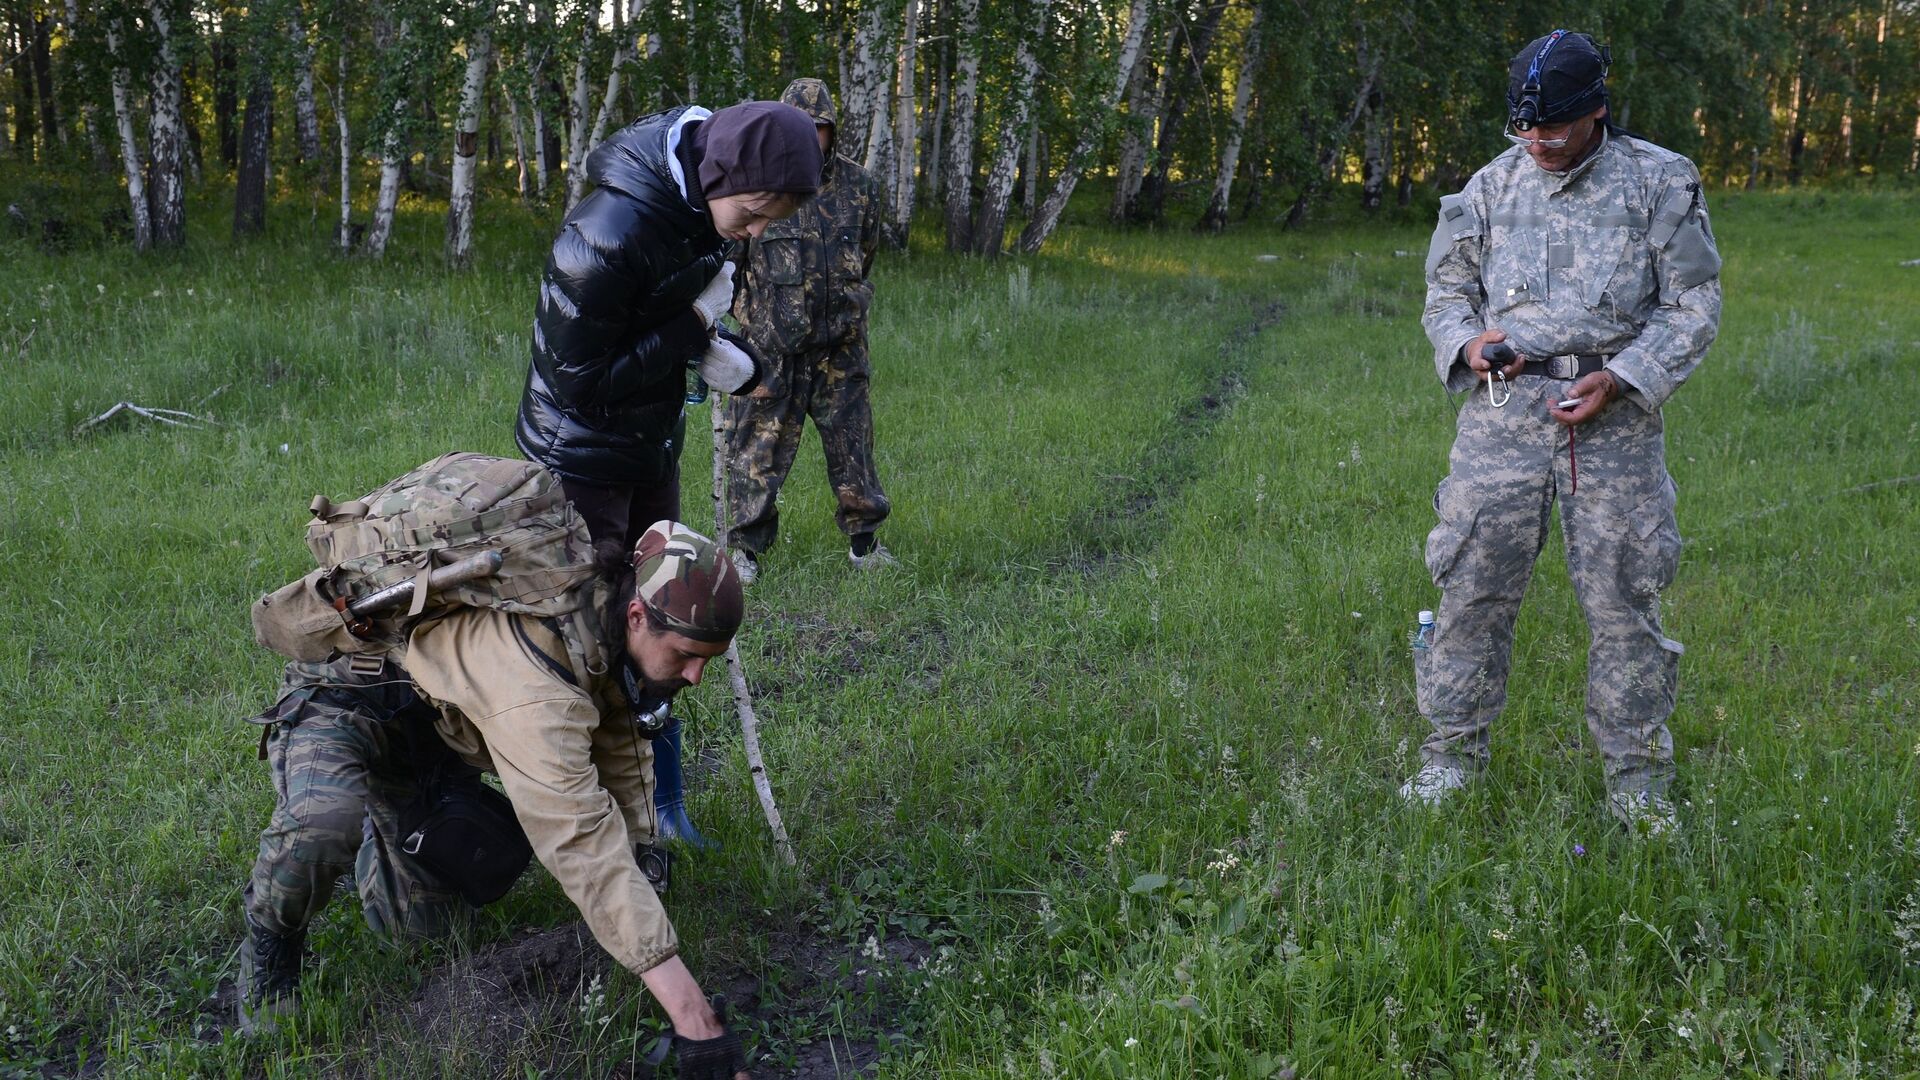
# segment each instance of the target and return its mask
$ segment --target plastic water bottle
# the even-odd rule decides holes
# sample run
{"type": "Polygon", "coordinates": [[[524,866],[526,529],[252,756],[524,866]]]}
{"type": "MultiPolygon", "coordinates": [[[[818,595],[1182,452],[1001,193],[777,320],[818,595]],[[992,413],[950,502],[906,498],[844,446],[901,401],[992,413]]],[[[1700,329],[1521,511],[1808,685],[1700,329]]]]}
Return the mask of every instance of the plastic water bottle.
{"type": "Polygon", "coordinates": [[[1433,611],[1423,609],[1418,612],[1416,628],[1410,638],[1411,647],[1416,650],[1425,650],[1430,648],[1435,633],[1435,617],[1433,611]]]}

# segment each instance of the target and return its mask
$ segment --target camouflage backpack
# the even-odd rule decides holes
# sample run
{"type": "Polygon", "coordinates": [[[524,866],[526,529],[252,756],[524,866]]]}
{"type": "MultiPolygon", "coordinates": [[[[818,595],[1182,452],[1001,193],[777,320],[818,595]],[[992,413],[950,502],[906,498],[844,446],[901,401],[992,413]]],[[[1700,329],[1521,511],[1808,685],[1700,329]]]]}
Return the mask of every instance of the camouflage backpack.
{"type": "Polygon", "coordinates": [[[603,658],[585,621],[595,605],[598,574],[586,525],[551,474],[535,463],[470,453],[452,453],[426,463],[357,500],[336,504],[324,496],[314,498],[306,538],[319,568],[256,601],[251,612],[256,642],[292,660],[325,661],[339,654],[382,654],[404,647],[414,626],[423,619],[458,607],[483,607],[539,617],[574,616],[562,623],[576,665],[604,671],[603,658]],[[428,593],[426,578],[435,569],[487,551],[500,553],[495,572],[428,593]],[[412,600],[357,623],[343,606],[387,586],[415,581],[412,600]]]}

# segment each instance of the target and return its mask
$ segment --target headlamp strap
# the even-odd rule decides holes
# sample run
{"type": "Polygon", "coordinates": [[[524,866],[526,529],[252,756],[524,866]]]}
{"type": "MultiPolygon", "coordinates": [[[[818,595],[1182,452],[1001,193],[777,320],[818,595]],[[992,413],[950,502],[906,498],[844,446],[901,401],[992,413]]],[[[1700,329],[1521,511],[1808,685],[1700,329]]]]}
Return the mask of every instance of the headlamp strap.
{"type": "Polygon", "coordinates": [[[1522,93],[1538,95],[1541,91],[1540,85],[1541,69],[1544,62],[1551,50],[1569,32],[1564,29],[1556,29],[1547,38],[1530,63],[1522,93]]]}

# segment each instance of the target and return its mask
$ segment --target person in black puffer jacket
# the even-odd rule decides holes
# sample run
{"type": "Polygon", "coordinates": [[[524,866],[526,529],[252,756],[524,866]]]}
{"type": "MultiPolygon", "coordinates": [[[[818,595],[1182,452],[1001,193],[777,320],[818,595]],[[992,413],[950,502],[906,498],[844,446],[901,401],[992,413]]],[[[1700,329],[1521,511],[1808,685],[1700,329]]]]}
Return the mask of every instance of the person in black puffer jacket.
{"type": "Polygon", "coordinates": [[[559,232],[543,275],[533,329],[530,367],[516,425],[515,440],[522,453],[556,474],[598,543],[613,542],[627,550],[654,521],[679,518],[678,462],[683,436],[687,370],[696,366],[709,384],[728,393],[751,393],[758,381],[761,363],[718,320],[732,305],[731,265],[725,259],[728,243],[759,236],[769,222],[792,215],[818,187],[822,163],[812,120],[798,109],[776,102],[750,102],[713,112],[691,105],[643,117],[604,141],[587,159],[588,174],[600,187],[574,207],[559,232]]]}

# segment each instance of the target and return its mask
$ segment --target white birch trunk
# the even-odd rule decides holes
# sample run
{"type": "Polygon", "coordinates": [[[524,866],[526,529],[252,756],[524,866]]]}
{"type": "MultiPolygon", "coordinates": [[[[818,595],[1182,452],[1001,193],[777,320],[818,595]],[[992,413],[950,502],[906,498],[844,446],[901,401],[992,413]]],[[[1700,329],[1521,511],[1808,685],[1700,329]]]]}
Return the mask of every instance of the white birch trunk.
{"type": "MultiPolygon", "coordinates": [[[[365,251],[370,257],[380,258],[391,235],[405,148],[401,133],[409,104],[403,95],[392,102],[390,120],[382,139],[381,178],[372,221],[366,240],[365,251]]],[[[389,52],[404,48],[409,31],[409,22],[403,18],[389,52]]]]}
{"type": "MultiPolygon", "coordinates": [[[[1141,189],[1149,163],[1145,149],[1155,138],[1155,125],[1164,102],[1166,79],[1155,76],[1150,65],[1140,64],[1136,68],[1127,96],[1128,125],[1123,135],[1109,217],[1116,223],[1125,223],[1133,217],[1136,199],[1141,189]]],[[[1167,42],[1160,55],[1172,55],[1179,31],[1177,25],[1168,32],[1167,42]]]]}
{"type": "Polygon", "coordinates": [[[1022,204],[1028,214],[1032,214],[1036,206],[1038,198],[1038,174],[1040,170],[1040,138],[1039,125],[1035,124],[1029,129],[1026,150],[1026,159],[1023,171],[1023,183],[1022,204]]]}
{"type": "Polygon", "coordinates": [[[315,161],[321,157],[321,146],[314,90],[313,66],[314,50],[308,31],[304,10],[295,4],[288,28],[289,38],[293,47],[295,70],[294,90],[296,133],[296,142],[301,161],[315,161]]]}
{"type": "Polygon", "coordinates": [[[718,27],[727,47],[728,65],[721,91],[723,95],[718,105],[732,105],[742,100],[746,66],[744,50],[744,22],[740,0],[718,0],[718,27]]]}
{"type": "Polygon", "coordinates": [[[337,243],[342,254],[350,254],[353,244],[351,214],[351,167],[352,159],[349,118],[346,106],[345,91],[349,74],[347,50],[344,37],[338,48],[337,75],[332,92],[332,102],[336,120],[338,139],[339,209],[337,243]]]}
{"type": "Polygon", "coordinates": [[[552,19],[551,5],[537,0],[529,5],[534,17],[534,27],[540,38],[536,51],[531,49],[528,61],[528,95],[532,118],[536,167],[535,171],[537,192],[542,200],[546,198],[549,176],[557,164],[549,158],[548,117],[544,101],[543,86],[544,70],[550,46],[552,19]]]}
{"type": "Polygon", "coordinates": [[[612,58],[609,75],[598,113],[588,138],[587,153],[591,154],[604,138],[617,102],[624,66],[635,59],[632,41],[630,37],[619,42],[612,58]]]}
{"type": "Polygon", "coordinates": [[[573,91],[569,101],[567,172],[566,182],[567,192],[565,210],[569,212],[585,194],[585,162],[587,153],[588,118],[590,91],[588,69],[595,32],[595,14],[589,11],[583,18],[583,28],[574,70],[573,91]]]}
{"type": "Polygon", "coordinates": [[[545,111],[541,104],[537,68],[529,92],[530,108],[532,115],[535,185],[538,195],[544,200],[547,191],[548,179],[552,164],[547,158],[547,119],[545,111]]]}
{"type": "Polygon", "coordinates": [[[848,79],[842,83],[842,122],[839,126],[837,152],[856,160],[865,159],[872,113],[872,87],[875,80],[874,50],[882,28],[882,15],[879,4],[875,4],[867,12],[855,34],[854,54],[848,79]]]}
{"type": "Polygon", "coordinates": [[[915,113],[917,99],[915,69],[920,5],[919,0],[907,0],[899,55],[895,106],[896,110],[893,141],[894,176],[892,198],[893,223],[892,240],[900,248],[905,248],[913,214],[916,179],[915,139],[917,132],[915,113]]]}
{"type": "Polygon", "coordinates": [[[504,54],[496,50],[496,59],[501,82],[501,95],[508,104],[511,133],[515,150],[515,158],[517,169],[517,193],[524,201],[530,193],[530,171],[527,157],[524,121],[518,106],[518,100],[508,83],[508,70],[504,54]]]}
{"type": "Polygon", "coordinates": [[[1124,93],[1139,57],[1150,10],[1151,0],[1132,0],[1126,34],[1122,42],[1116,64],[1115,79],[1099,104],[1095,113],[1079,121],[1080,135],[1063,171],[1043,204],[1030,220],[1019,241],[1020,250],[1030,255],[1038,252],[1056,225],[1105,128],[1104,120],[1113,110],[1124,93]]]}
{"type": "Polygon", "coordinates": [[[1013,103],[1003,116],[998,132],[995,161],[989,173],[974,233],[974,246],[978,254],[994,258],[1002,252],[1006,219],[1032,105],[1038,70],[1037,45],[1047,26],[1048,0],[1035,0],[1031,14],[1032,22],[1020,35],[1016,48],[1013,103]]]}
{"type": "Polygon", "coordinates": [[[144,166],[137,147],[131,97],[131,76],[121,53],[120,25],[117,18],[108,23],[107,37],[112,66],[111,84],[120,153],[129,196],[135,248],[139,251],[146,251],[152,244],[151,220],[144,179],[144,166]]]}
{"type": "Polygon", "coordinates": [[[1220,165],[1209,204],[1199,223],[1201,230],[1218,232],[1224,229],[1228,220],[1231,188],[1243,143],[1261,52],[1260,36],[1265,9],[1264,4],[1256,3],[1247,34],[1242,61],[1235,86],[1235,94],[1229,132],[1222,153],[1220,165]]]}
{"type": "Polygon", "coordinates": [[[468,54],[456,124],[446,242],[447,259],[453,266],[465,266],[470,258],[479,145],[478,133],[487,72],[492,60],[491,5],[483,3],[477,13],[479,24],[468,42],[468,54]]]}
{"type": "Polygon", "coordinates": [[[184,131],[182,74],[172,31],[172,17],[163,0],[148,0],[148,12],[156,36],[157,62],[151,78],[150,134],[152,173],[152,241],[155,247],[177,247],[185,244],[184,195],[184,171],[187,146],[184,131]]]}
{"type": "Polygon", "coordinates": [[[685,30],[684,43],[686,61],[687,93],[686,102],[697,103],[701,100],[699,49],[697,36],[702,27],[699,18],[697,0],[684,0],[685,16],[683,25],[685,30]]]}
{"type": "Polygon", "coordinates": [[[974,150],[978,79],[981,58],[979,39],[979,0],[958,0],[959,24],[955,39],[958,79],[953,91],[951,133],[947,136],[945,152],[945,208],[946,242],[949,251],[964,252],[971,250],[971,186],[974,169],[974,150]]]}

